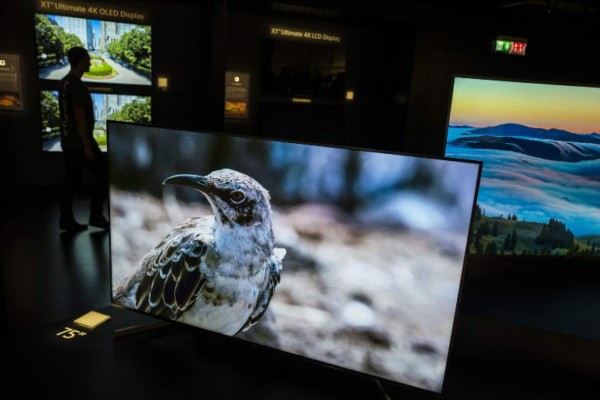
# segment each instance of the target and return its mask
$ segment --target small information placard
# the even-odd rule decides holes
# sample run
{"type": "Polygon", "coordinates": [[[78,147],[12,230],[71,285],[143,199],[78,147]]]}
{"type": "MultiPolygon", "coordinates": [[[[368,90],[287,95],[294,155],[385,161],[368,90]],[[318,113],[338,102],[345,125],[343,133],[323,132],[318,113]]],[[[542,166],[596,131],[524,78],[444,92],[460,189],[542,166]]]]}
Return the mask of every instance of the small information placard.
{"type": "Polygon", "coordinates": [[[20,56],[17,54],[12,54],[0,53],[0,110],[22,111],[24,109],[23,104],[21,78],[20,56]]]}
{"type": "Polygon", "coordinates": [[[95,311],[91,311],[73,321],[77,325],[89,329],[93,329],[110,319],[110,316],[95,311]]]}
{"type": "Polygon", "coordinates": [[[240,119],[247,119],[248,117],[249,89],[250,73],[240,72],[226,71],[225,82],[225,109],[224,114],[225,118],[240,119]]]}

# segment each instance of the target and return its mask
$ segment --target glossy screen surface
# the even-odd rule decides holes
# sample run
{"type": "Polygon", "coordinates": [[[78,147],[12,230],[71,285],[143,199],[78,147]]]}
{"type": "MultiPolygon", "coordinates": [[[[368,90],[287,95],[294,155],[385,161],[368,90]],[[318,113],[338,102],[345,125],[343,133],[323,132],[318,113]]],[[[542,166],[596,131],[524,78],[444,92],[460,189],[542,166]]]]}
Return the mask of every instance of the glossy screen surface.
{"type": "MultiPolygon", "coordinates": [[[[107,143],[107,121],[112,120],[136,123],[151,123],[151,97],[125,94],[108,94],[91,92],[93,107],[94,119],[94,138],[102,151],[106,151],[107,143]]],[[[40,94],[41,98],[41,134],[43,151],[62,151],[60,143],[60,115],[58,99],[59,95],[58,91],[42,90],[40,94]]]]}
{"type": "Polygon", "coordinates": [[[455,77],[447,135],[445,156],[483,161],[482,177],[473,224],[474,240],[470,246],[470,253],[491,256],[502,255],[600,257],[600,209],[598,200],[600,191],[600,88],[455,77]]]}
{"type": "MultiPolygon", "coordinates": [[[[439,393],[442,388],[461,281],[470,223],[479,177],[480,163],[445,159],[435,159],[214,134],[174,130],[109,121],[111,253],[113,301],[124,304],[114,297],[122,282],[138,268],[142,259],[170,232],[188,218],[214,215],[205,197],[189,186],[161,184],[165,179],[176,174],[204,175],[223,168],[233,169],[252,177],[269,191],[275,247],[286,249],[280,277],[266,312],[256,325],[234,337],[328,364],[439,393]]],[[[209,307],[200,300],[220,289],[213,276],[207,278],[210,293],[201,291],[191,309],[209,307]]],[[[228,291],[248,284],[242,279],[228,281],[228,291]]],[[[204,327],[188,315],[179,322],[204,327]]],[[[241,254],[240,271],[248,267],[241,254]]]]}
{"type": "Polygon", "coordinates": [[[37,60],[40,79],[49,80],[61,80],[69,71],[70,67],[67,57],[67,53],[70,48],[76,46],[84,47],[90,55],[91,59],[90,71],[85,73],[82,78],[83,82],[105,85],[133,85],[150,86],[152,75],[152,59],[151,26],[84,18],[46,14],[35,14],[35,21],[37,60]]]}

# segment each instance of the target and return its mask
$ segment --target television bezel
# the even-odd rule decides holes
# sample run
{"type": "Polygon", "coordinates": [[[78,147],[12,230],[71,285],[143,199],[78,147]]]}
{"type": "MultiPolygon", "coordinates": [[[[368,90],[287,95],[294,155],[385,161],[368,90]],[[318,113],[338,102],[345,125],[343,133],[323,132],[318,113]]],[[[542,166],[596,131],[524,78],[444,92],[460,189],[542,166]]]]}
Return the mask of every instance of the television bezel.
{"type": "MultiPolygon", "coordinates": [[[[299,362],[313,364],[338,373],[350,373],[361,378],[373,380],[381,390],[381,382],[407,390],[443,397],[448,383],[448,369],[455,354],[454,343],[456,334],[458,317],[466,274],[467,261],[469,257],[468,248],[471,238],[471,230],[467,231],[466,244],[462,264],[450,334],[448,344],[448,350],[441,388],[439,392],[388,379],[383,377],[352,369],[339,365],[304,356],[251,341],[234,336],[229,336],[206,329],[135,309],[125,307],[114,301],[112,292],[113,282],[111,227],[109,229],[109,255],[110,303],[114,306],[139,314],[174,323],[209,335],[226,341],[230,339],[245,349],[260,348],[261,354],[269,354],[281,360],[290,359],[299,362]]],[[[370,152],[437,160],[443,160],[478,165],[478,170],[470,219],[473,219],[482,170],[482,161],[439,156],[423,155],[405,152],[355,147],[351,146],[308,142],[269,137],[231,133],[176,127],[170,127],[160,124],[152,124],[148,125],[117,121],[107,121],[107,154],[110,155],[111,125],[119,125],[184,132],[198,133],[256,140],[281,142],[293,144],[308,145],[357,151],[370,152]]],[[[108,161],[108,181],[110,186],[111,165],[109,156],[108,161]]],[[[107,200],[110,209],[110,190],[107,200]]]]}
{"type": "MultiPolygon", "coordinates": [[[[469,248],[467,248],[469,263],[474,268],[469,268],[469,277],[480,279],[502,277],[507,274],[499,270],[505,266],[505,261],[510,260],[514,262],[512,268],[506,266],[506,271],[510,275],[534,276],[539,273],[539,268],[544,268],[549,275],[561,275],[573,273],[571,269],[563,261],[568,260],[587,271],[586,263],[590,261],[599,261],[600,257],[587,256],[553,255],[498,255],[470,254],[469,248]],[[535,265],[538,261],[543,261],[542,266],[535,265]]],[[[457,78],[506,82],[578,87],[593,88],[600,89],[600,84],[572,83],[564,82],[504,77],[486,75],[452,74],[450,84],[446,117],[445,122],[444,141],[442,157],[446,157],[446,150],[448,142],[448,132],[452,110],[455,83],[457,78]]],[[[481,174],[485,166],[483,160],[481,174]]],[[[474,223],[472,217],[470,225],[474,223]]]]}

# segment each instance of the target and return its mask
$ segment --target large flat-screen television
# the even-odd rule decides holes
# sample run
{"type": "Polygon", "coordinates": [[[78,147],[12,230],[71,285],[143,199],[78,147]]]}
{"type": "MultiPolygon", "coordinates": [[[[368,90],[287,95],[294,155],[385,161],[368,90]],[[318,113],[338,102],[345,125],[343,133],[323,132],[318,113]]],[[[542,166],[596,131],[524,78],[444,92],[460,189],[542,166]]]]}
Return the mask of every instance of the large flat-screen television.
{"type": "Polygon", "coordinates": [[[447,131],[445,156],[483,161],[483,170],[474,219],[470,254],[497,256],[519,255],[538,257],[547,256],[600,257],[600,111],[600,87],[593,87],[490,79],[456,76],[454,82],[447,131]]]}
{"type": "Polygon", "coordinates": [[[280,351],[390,381],[435,392],[442,390],[463,273],[469,231],[481,166],[479,162],[341,148],[205,132],[179,130],[109,121],[110,247],[112,302],[130,309],[202,328],[280,351]]]}
{"type": "MultiPolygon", "coordinates": [[[[111,120],[146,124],[152,122],[151,97],[148,96],[96,93],[92,92],[91,95],[93,104],[95,121],[94,126],[94,138],[103,152],[107,150],[107,121],[111,120]]],[[[41,134],[43,151],[53,152],[62,151],[60,143],[60,116],[58,100],[58,91],[41,90],[41,134]]]]}
{"type": "Polygon", "coordinates": [[[344,46],[296,41],[270,39],[263,41],[263,60],[262,65],[263,75],[261,91],[263,95],[278,97],[302,97],[318,99],[323,98],[332,98],[343,99],[345,92],[346,52],[344,46]]]}
{"type": "Polygon", "coordinates": [[[71,47],[80,46],[87,49],[91,57],[91,66],[90,71],[85,73],[82,80],[88,83],[104,85],[135,85],[150,86],[152,82],[152,49],[151,26],[95,19],[36,13],[35,22],[37,62],[40,79],[49,80],[60,80],[67,74],[70,68],[67,57],[67,52],[71,47]]]}

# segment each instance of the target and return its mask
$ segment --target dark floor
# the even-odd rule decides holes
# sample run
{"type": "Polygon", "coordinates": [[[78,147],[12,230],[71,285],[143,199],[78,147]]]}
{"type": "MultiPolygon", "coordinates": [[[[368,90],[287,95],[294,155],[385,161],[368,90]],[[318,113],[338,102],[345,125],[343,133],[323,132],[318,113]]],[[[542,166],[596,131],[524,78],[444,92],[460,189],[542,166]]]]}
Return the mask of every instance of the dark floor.
{"type": "MultiPolygon", "coordinates": [[[[60,233],[58,225],[58,213],[57,194],[55,188],[38,188],[15,190],[10,198],[3,200],[0,230],[3,245],[0,254],[6,306],[6,331],[11,332],[29,329],[82,313],[110,303],[109,270],[109,232],[94,228],[72,234],[60,233]]],[[[76,199],[74,206],[76,217],[79,221],[87,223],[88,199],[82,196],[76,199]]]]}
{"type": "MultiPolygon", "coordinates": [[[[445,399],[586,399],[600,396],[598,367],[600,356],[599,337],[600,294],[598,281],[552,279],[533,287],[531,282],[514,282],[465,280],[462,303],[456,326],[454,356],[449,364],[445,399]]],[[[109,233],[95,228],[75,234],[59,234],[57,196],[56,188],[41,188],[14,189],[0,195],[0,238],[2,245],[0,252],[2,316],[2,331],[6,339],[81,315],[93,309],[107,307],[110,303],[109,233]]],[[[291,377],[289,383],[278,383],[277,393],[285,397],[285,391],[294,391],[296,398],[345,398],[313,375],[328,376],[314,371],[310,374],[291,377]]],[[[354,398],[386,398],[374,383],[360,385],[360,379],[341,371],[330,380],[332,385],[359,385],[354,398]]],[[[390,398],[436,398],[421,392],[416,393],[386,386],[390,398]]],[[[82,195],[75,201],[76,216],[81,223],[87,220],[88,197],[82,195]]],[[[300,362],[300,371],[313,370],[300,362]]],[[[241,374],[234,366],[228,373],[241,374]]]]}

